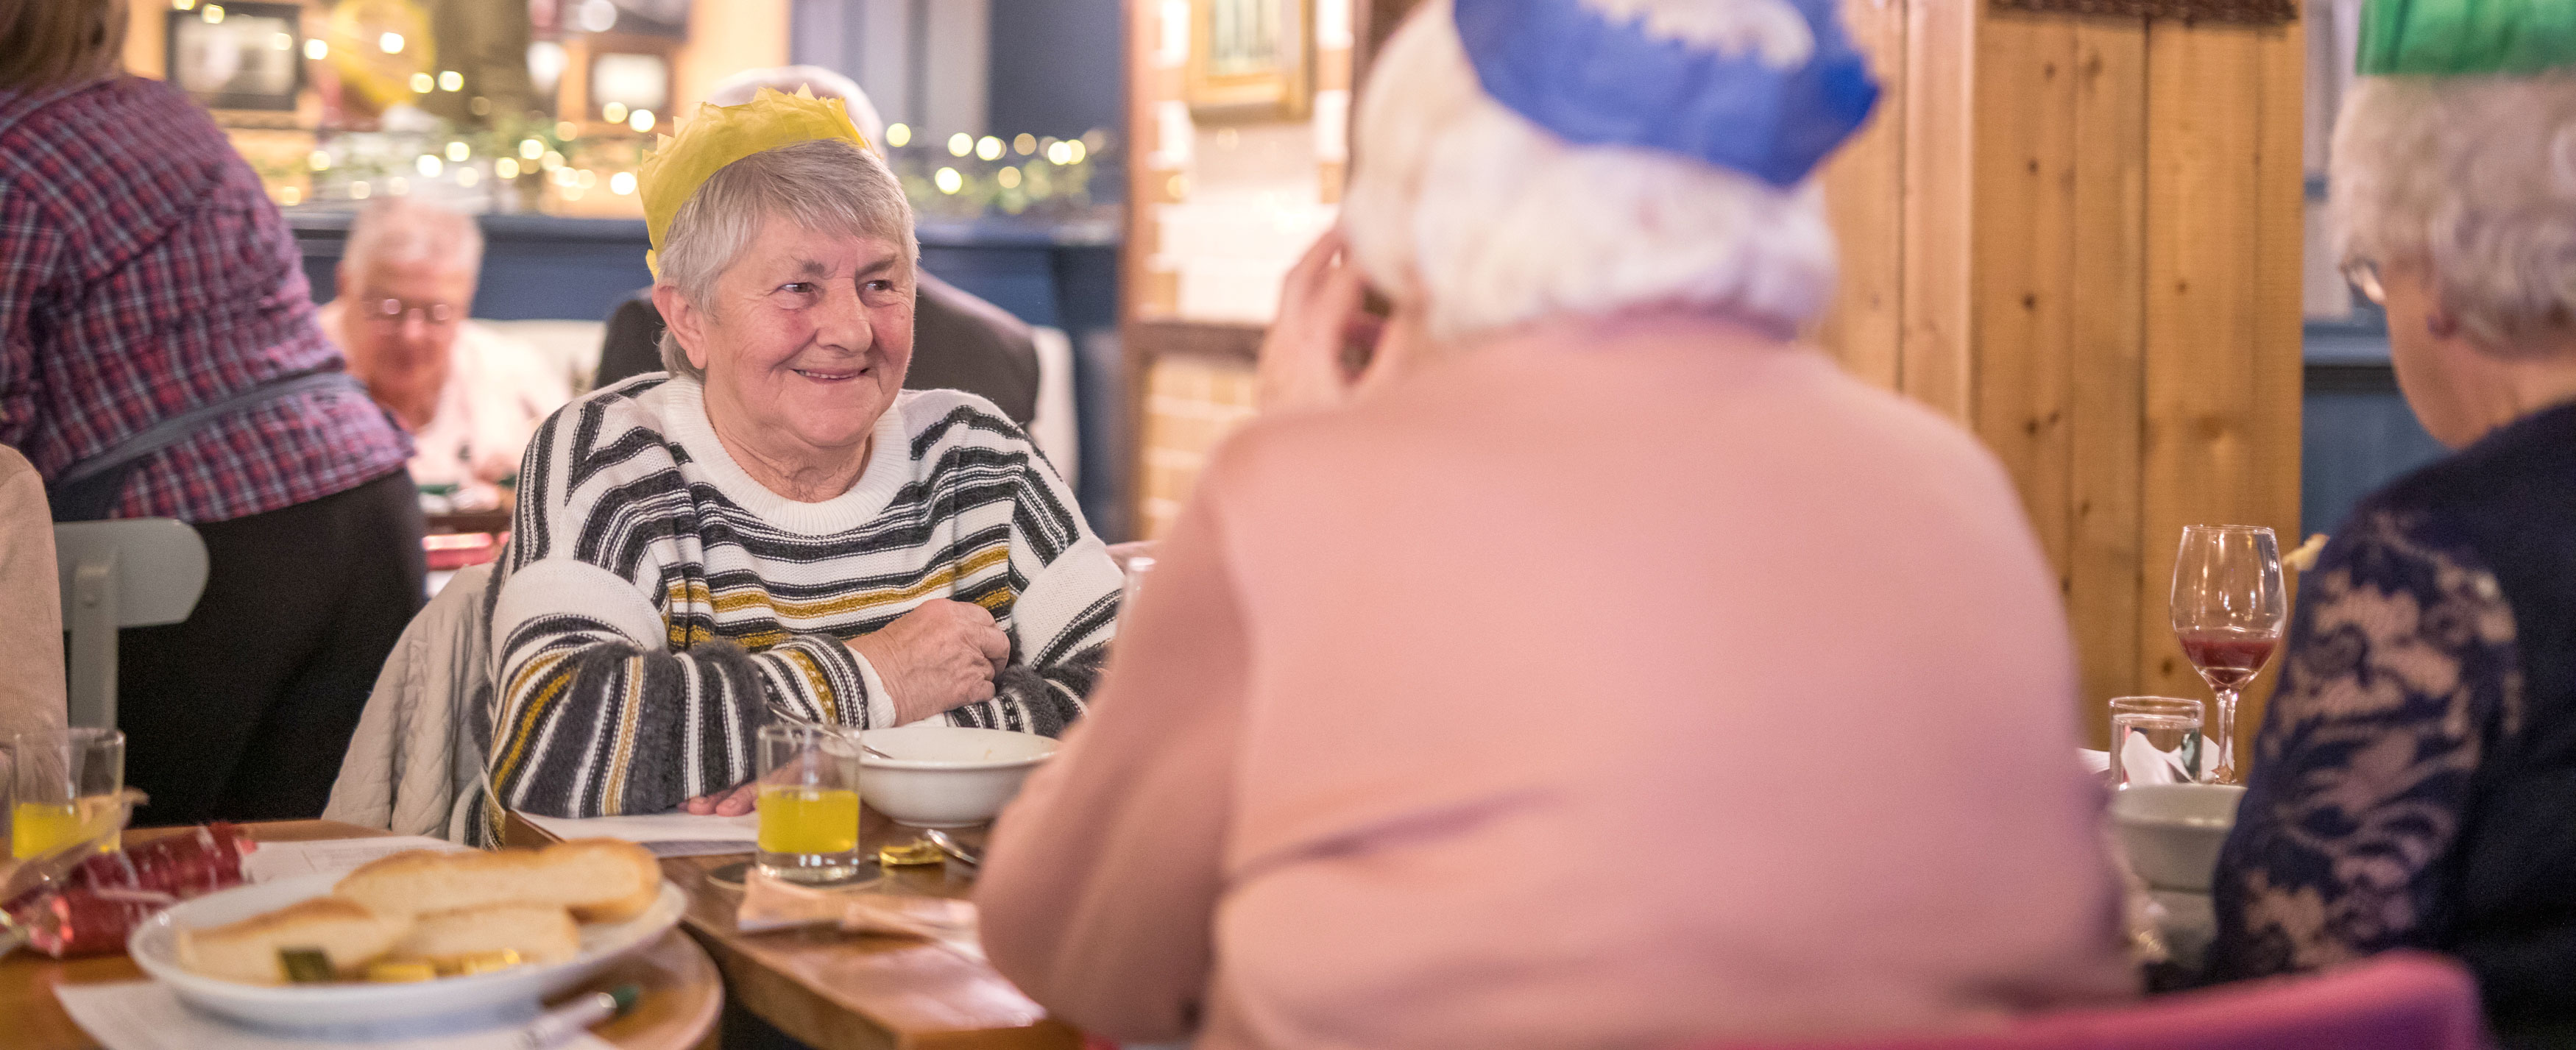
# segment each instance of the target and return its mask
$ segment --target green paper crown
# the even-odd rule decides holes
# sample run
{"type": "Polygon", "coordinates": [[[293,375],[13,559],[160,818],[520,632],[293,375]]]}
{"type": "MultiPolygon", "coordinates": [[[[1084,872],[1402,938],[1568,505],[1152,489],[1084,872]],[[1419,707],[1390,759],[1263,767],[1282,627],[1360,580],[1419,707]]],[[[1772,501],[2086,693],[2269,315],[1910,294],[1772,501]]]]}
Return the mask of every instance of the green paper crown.
{"type": "Polygon", "coordinates": [[[2368,0],[2362,19],[2356,72],[2366,76],[2411,75],[2529,75],[2564,69],[2576,71],[2576,0],[2368,0]]]}

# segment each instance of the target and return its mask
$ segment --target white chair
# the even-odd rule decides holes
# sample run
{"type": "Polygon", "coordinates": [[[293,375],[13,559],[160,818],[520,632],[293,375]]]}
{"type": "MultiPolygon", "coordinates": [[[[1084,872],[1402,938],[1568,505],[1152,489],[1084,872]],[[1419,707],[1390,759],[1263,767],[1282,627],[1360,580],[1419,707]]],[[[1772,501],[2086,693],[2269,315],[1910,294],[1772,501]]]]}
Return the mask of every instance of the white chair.
{"type": "Polygon", "coordinates": [[[186,523],[164,517],[55,524],[54,529],[64,625],[69,637],[67,713],[69,726],[114,729],[117,723],[117,633],[121,628],[173,624],[188,618],[207,584],[208,556],[202,538],[186,523]]]}
{"type": "Polygon", "coordinates": [[[1055,327],[1039,326],[1030,330],[1039,361],[1040,381],[1035,409],[1027,433],[1069,486],[1077,484],[1081,468],[1080,457],[1078,407],[1074,383],[1075,353],[1067,333],[1055,327]]]}

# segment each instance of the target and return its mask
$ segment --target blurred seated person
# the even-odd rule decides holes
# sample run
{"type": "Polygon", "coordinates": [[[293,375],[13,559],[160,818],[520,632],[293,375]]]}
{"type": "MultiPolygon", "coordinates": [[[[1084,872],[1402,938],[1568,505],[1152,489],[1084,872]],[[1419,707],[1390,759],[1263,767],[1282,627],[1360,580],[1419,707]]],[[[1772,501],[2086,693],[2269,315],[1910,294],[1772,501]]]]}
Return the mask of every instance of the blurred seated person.
{"type": "Polygon", "coordinates": [[[1456,0],[1432,0],[1397,29],[1364,85],[1341,239],[1328,235],[1290,273],[1260,361],[1265,414],[1220,446],[1119,630],[1118,651],[1087,716],[997,822],[975,895],[992,964],[1058,1019],[1120,1043],[1194,1039],[1199,1050],[1277,1047],[1663,1048],[1993,1025],[2007,1015],[2135,994],[2117,920],[2120,887],[2099,838],[2100,788],[2075,767],[2075,663],[2056,585],[2008,477],[1975,438],[1933,412],[1857,381],[1798,337],[1833,301],[1834,241],[1811,171],[1866,116],[1877,90],[1824,0],[1456,0]],[[1341,364],[1368,285],[1395,308],[1356,381],[1341,364]]]}
{"type": "Polygon", "coordinates": [[[387,197],[369,204],[352,226],[338,271],[339,297],[318,310],[323,330],[342,347],[351,371],[414,438],[415,451],[407,466],[414,483],[425,490],[450,489],[446,502],[454,510],[483,510],[504,505],[500,483],[511,478],[537,425],[572,397],[569,379],[549,367],[538,351],[467,319],[477,286],[483,241],[472,218],[410,197],[387,197]]]}
{"type": "Polygon", "coordinates": [[[2518,44],[2458,33],[2441,15],[2470,9],[2423,4],[2366,24],[2359,81],[2345,99],[2332,144],[2330,206],[2356,286],[2385,306],[2395,378],[2418,421],[2454,453],[2363,498],[2302,580],[2279,683],[2254,746],[2251,777],[2213,887],[2219,929],[2209,957],[2212,977],[2232,979],[2323,969],[2396,948],[2454,954],[2476,974],[2490,1024],[2505,1046],[2576,1045],[2576,766],[2576,249],[2576,29],[2555,0],[2492,4],[2488,12],[2528,30],[2518,44]]]}
{"type": "MultiPolygon", "coordinates": [[[[907,389],[957,389],[976,394],[997,405],[1013,422],[1025,426],[1034,418],[1039,388],[1039,363],[1028,325],[1000,308],[922,271],[917,276],[913,362],[904,382],[907,389]]],[[[861,89],[847,77],[813,65],[750,70],[722,81],[710,91],[707,102],[721,106],[744,105],[764,86],[791,95],[806,87],[817,98],[840,99],[871,150],[883,156],[883,121],[861,89]]],[[[621,303],[610,317],[593,390],[631,376],[662,369],[658,343],[665,326],[648,287],[621,303]]]]}
{"type": "Polygon", "coordinates": [[[925,721],[1055,736],[1080,716],[1114,628],[1121,578],[1064,483],[1027,437],[986,399],[954,390],[906,391],[916,247],[908,202],[882,158],[864,148],[839,103],[764,92],[743,107],[705,107],[644,161],[641,182],[665,332],[661,369],[599,389],[559,411],[541,428],[522,469],[515,530],[491,582],[495,703],[479,715],[498,804],[551,816],[748,811],[756,730],[781,718],[867,728],[925,721]]]}

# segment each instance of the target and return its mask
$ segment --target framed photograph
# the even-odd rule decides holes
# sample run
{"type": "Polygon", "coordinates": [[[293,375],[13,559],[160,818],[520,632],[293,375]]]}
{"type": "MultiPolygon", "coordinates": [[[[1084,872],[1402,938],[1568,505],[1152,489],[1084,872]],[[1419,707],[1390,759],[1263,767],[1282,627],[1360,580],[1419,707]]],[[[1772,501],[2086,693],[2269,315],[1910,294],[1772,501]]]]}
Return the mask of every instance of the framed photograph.
{"type": "Polygon", "coordinates": [[[304,79],[299,4],[255,3],[203,3],[190,10],[166,10],[167,75],[170,81],[212,109],[294,111],[304,79]]]}
{"type": "Polygon", "coordinates": [[[1210,120],[1292,120],[1305,118],[1311,102],[1312,31],[1308,0],[1189,0],[1192,13],[1191,49],[1184,84],[1184,96],[1194,117],[1210,120]]]}
{"type": "Polygon", "coordinates": [[[594,113],[609,103],[617,103],[629,110],[649,110],[669,114],[671,61],[661,53],[605,52],[593,55],[589,91],[589,107],[594,113]]]}

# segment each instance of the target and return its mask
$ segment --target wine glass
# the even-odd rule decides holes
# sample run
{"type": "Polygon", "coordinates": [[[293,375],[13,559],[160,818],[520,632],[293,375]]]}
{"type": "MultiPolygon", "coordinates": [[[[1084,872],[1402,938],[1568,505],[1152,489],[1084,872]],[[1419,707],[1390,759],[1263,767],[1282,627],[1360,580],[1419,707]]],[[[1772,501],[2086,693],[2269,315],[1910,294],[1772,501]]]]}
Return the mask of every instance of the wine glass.
{"type": "Polygon", "coordinates": [[[2217,696],[2216,716],[2204,730],[2215,761],[2208,764],[2203,778],[2209,783],[2239,783],[2235,746],[2238,701],[2242,689],[2262,671],[2280,644],[2287,615],[2287,604],[2276,535],[2269,528],[2232,525],[2186,525],[2175,568],[2170,603],[2171,622],[2185,653],[2217,696]]]}

